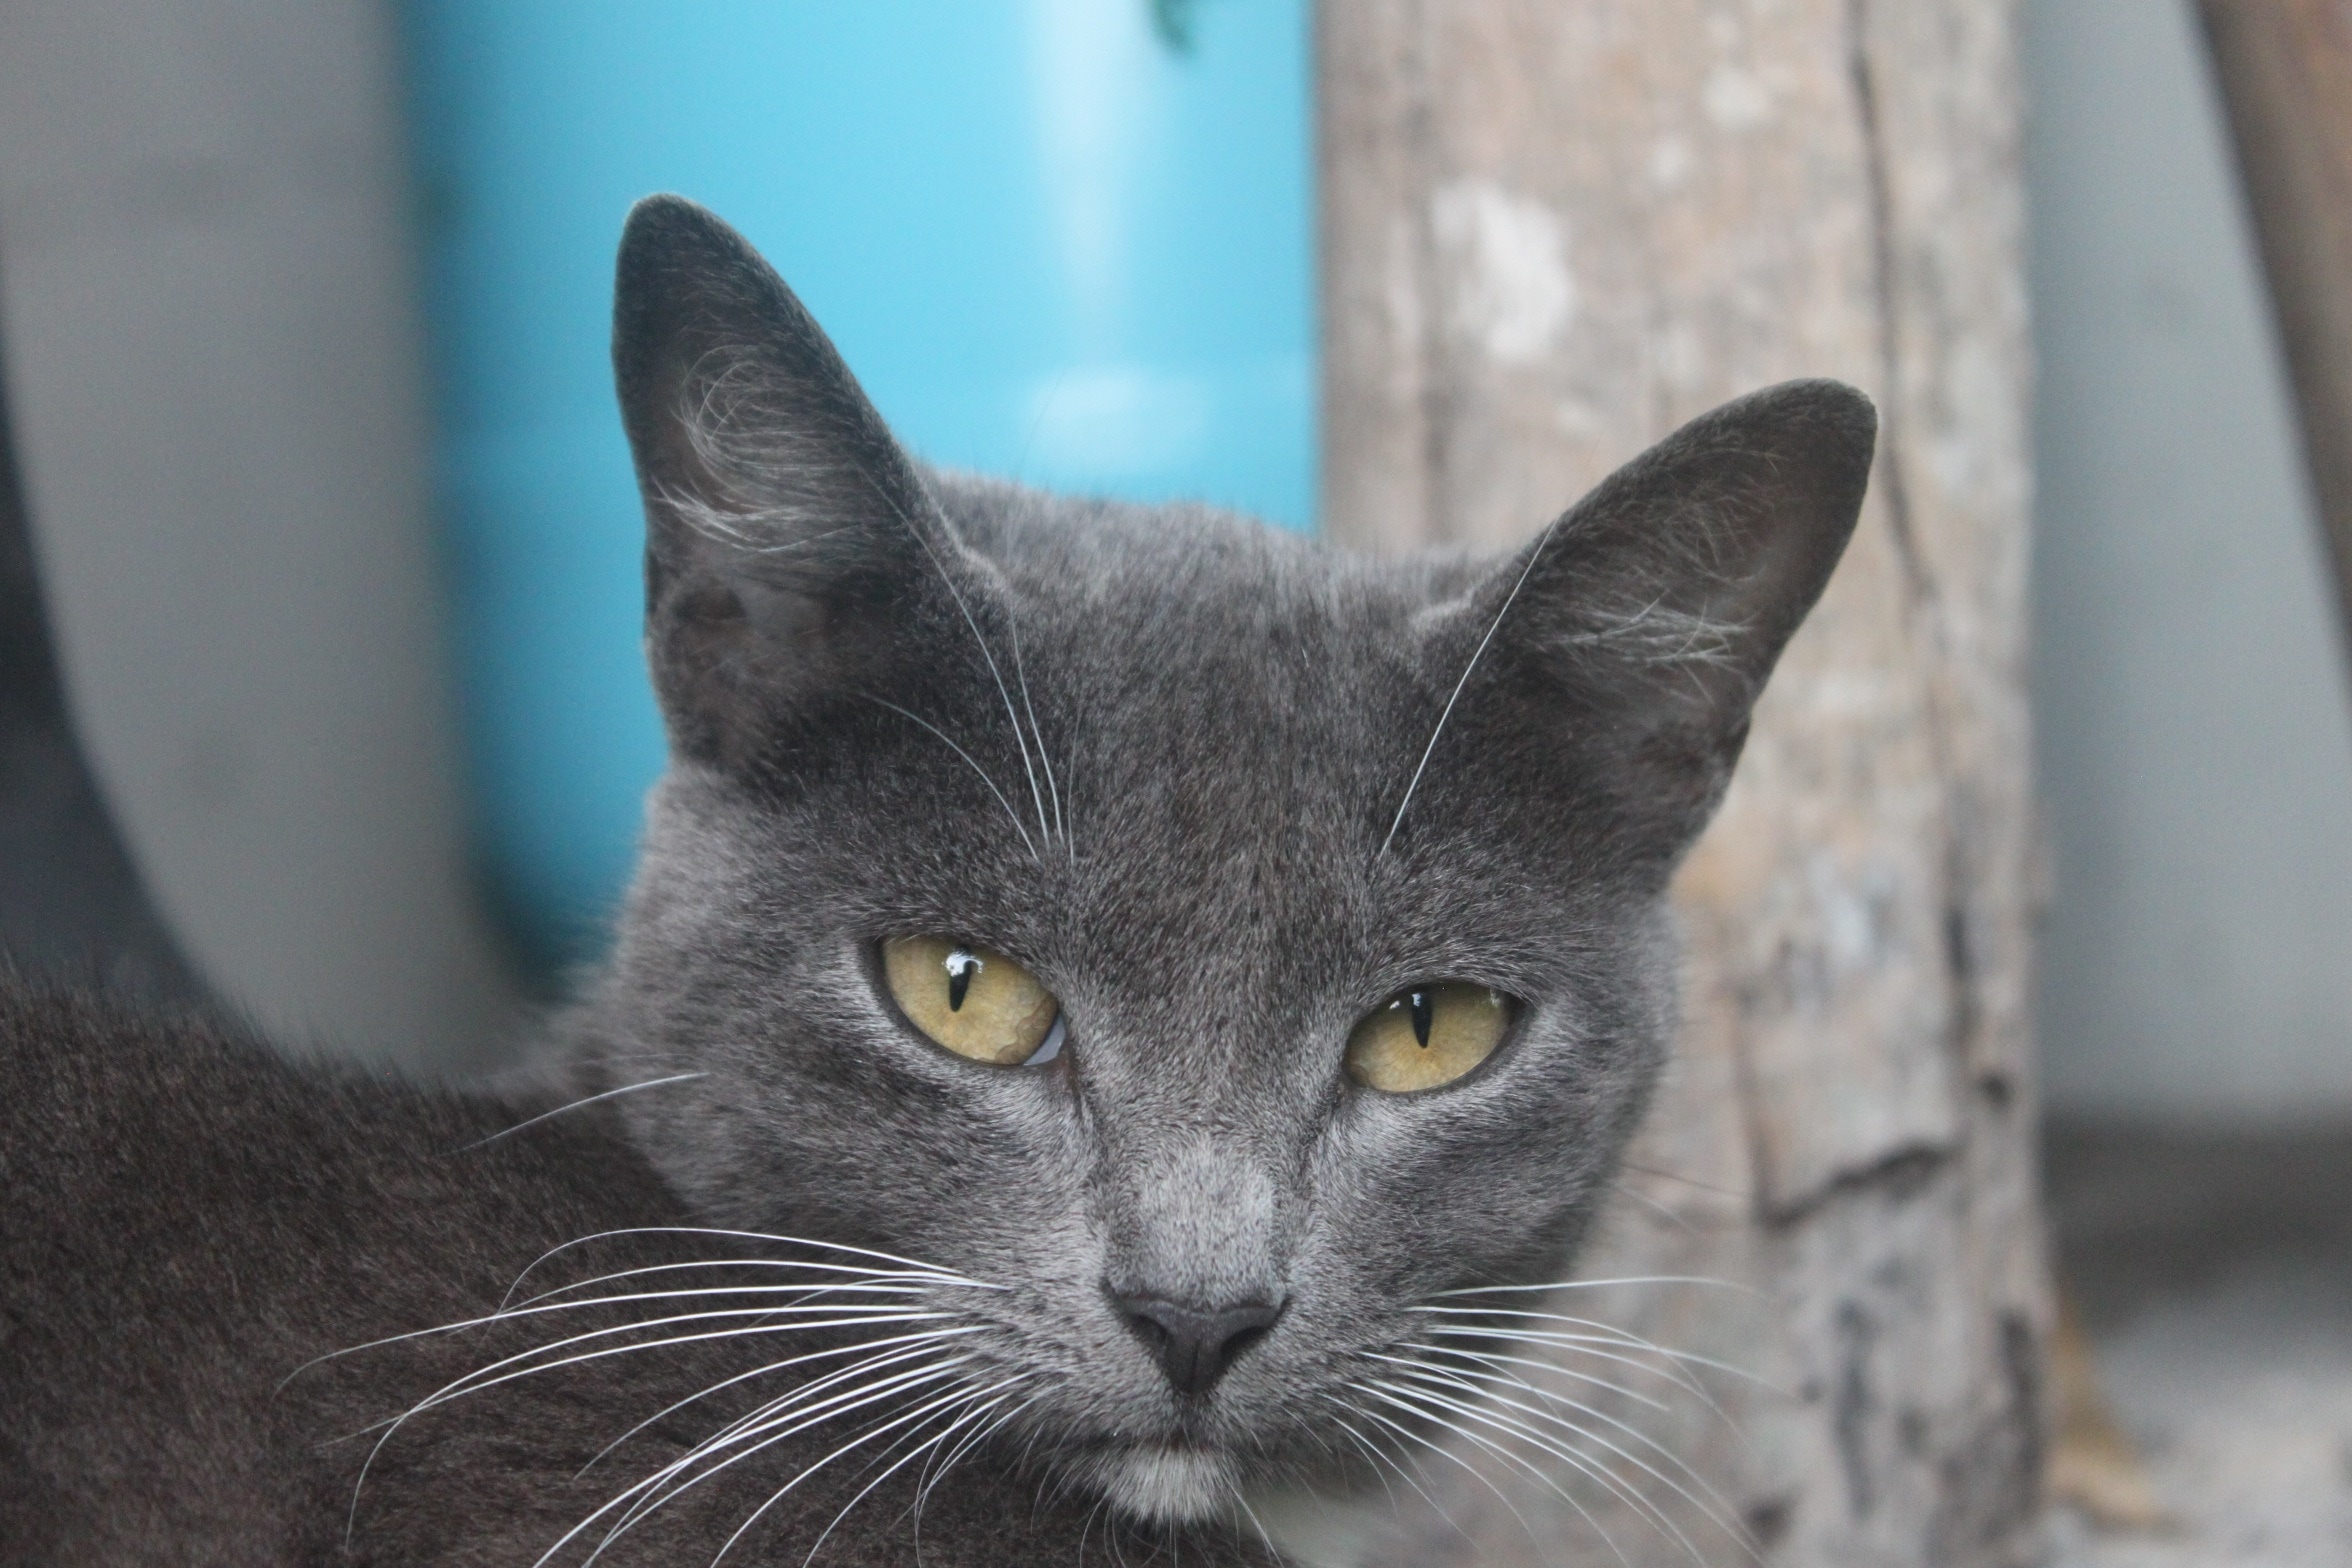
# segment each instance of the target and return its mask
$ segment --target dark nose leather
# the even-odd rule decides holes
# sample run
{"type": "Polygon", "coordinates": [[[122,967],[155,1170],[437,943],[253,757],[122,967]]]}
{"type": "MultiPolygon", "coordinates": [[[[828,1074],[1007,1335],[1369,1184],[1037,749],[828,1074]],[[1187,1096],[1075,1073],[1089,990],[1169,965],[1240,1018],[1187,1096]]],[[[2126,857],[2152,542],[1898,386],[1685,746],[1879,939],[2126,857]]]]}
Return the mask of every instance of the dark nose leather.
{"type": "Polygon", "coordinates": [[[1257,1302],[1203,1309],[1148,1296],[1113,1293],[1110,1298],[1131,1329],[1158,1360],[1169,1381],[1180,1395],[1204,1395],[1219,1381],[1236,1357],[1264,1334],[1281,1315],[1282,1305],[1257,1302]]]}

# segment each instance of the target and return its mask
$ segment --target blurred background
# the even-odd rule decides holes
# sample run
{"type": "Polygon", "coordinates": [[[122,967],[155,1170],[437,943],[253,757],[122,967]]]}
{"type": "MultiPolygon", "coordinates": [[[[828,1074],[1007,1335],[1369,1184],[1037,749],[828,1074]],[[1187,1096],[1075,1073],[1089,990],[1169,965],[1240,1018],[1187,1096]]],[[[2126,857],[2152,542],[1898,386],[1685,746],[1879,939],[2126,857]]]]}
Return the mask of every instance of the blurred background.
{"type": "Polygon", "coordinates": [[[0,8],[0,318],[27,492],[71,702],[105,794],[181,945],[207,982],[281,1031],[431,1064],[477,1058],[514,1009],[599,950],[662,744],[639,653],[641,515],[611,395],[607,342],[613,246],[629,202],[656,189],[689,193],[740,226],[802,292],[903,439],[928,460],[1140,499],[1203,496],[1299,528],[1315,519],[1310,71],[1305,0],[694,5],[222,0],[26,1],[0,8]]]}
{"type": "MultiPolygon", "coordinates": [[[[1025,0],[665,7],[513,0],[12,0],[0,9],[0,349],[34,539],[74,717],[102,791],[179,945],[205,982],[281,1031],[431,1068],[479,1063],[600,939],[660,744],[636,646],[638,514],[603,362],[610,252],[629,200],[657,188],[694,195],[737,223],[801,291],[902,436],[931,460],[1141,498],[1197,495],[1312,528],[1316,506],[1310,15],[1304,0],[1025,0]]],[[[2040,1010],[2056,1216],[2097,1323],[2121,1324],[2135,1271],[2198,1270],[2232,1245],[2352,1247],[2352,737],[2346,651],[2227,128],[2192,10],[2179,0],[2030,0],[2023,6],[2032,310],[2037,347],[2034,683],[2049,882],[2040,1010]],[[2204,1249],[2149,1247],[2152,1209],[2195,1220],[2204,1249]]]]}
{"type": "MultiPolygon", "coordinates": [[[[0,332],[42,567],[80,731],[132,850],[195,966],[270,1022],[372,1050],[440,1056],[486,1036],[514,995],[594,951],[660,745],[636,645],[638,516],[603,359],[611,248],[628,201],[655,188],[686,191],[743,227],[806,296],[899,431],[932,460],[1141,497],[1204,495],[1298,527],[1314,522],[1312,91],[1304,0],[880,0],[856,7],[713,3],[683,8],[444,0],[17,0],[0,11],[0,332]]],[[[2060,1115],[2250,1124],[2352,1117],[2352,701],[2277,349],[2217,99],[2186,4],[2039,0],[2024,6],[2033,313],[2038,344],[2035,690],[2051,870],[2042,1013],[2049,1105],[2060,1115]]]]}

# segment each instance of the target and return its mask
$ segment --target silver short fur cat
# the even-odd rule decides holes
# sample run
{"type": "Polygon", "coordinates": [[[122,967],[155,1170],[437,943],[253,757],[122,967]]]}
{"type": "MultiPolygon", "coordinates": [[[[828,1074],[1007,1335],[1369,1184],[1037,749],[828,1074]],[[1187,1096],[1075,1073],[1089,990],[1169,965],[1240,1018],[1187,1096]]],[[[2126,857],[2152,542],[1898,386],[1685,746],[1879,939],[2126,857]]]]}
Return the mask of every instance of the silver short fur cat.
{"type": "MultiPolygon", "coordinates": [[[[1511,554],[1371,560],[1204,508],[1080,501],[924,467],[900,449],[799,301],[733,230],[691,203],[662,196],[630,215],[619,263],[614,357],[647,512],[647,651],[672,745],[612,957],[559,1028],[565,1090],[654,1173],[696,1225],[920,1259],[904,1295],[954,1338],[953,1388],[989,1391],[983,1452],[1147,1525],[1223,1519],[1252,1487],[1367,1484],[1375,1460],[1334,1441],[1334,1422],[1393,1452],[1424,1424],[1366,1407],[1359,1385],[1384,1357],[1443,1355],[1429,1303],[1562,1277],[1655,1080],[1675,1010],[1666,881],[1724,791],[1763,681],[1840,557],[1868,478],[1876,421],[1864,396],[1835,382],[1786,383],[1717,410],[1669,436],[1511,554]],[[1032,1067],[982,1064],[931,1044],[890,1000],[879,945],[928,932],[1012,954],[1060,1001],[1061,1050],[1032,1067]],[[1351,1029],[1389,997],[1434,981],[1472,982],[1511,999],[1503,1044],[1454,1083],[1385,1094],[1343,1070],[1351,1029]]],[[[765,1456],[742,1513],[839,1437],[823,1431],[765,1456]]],[[[944,1561],[998,1561],[968,1539],[944,1561]]],[[[612,1410],[612,1437],[647,1412],[612,1410]]]]}
{"type": "Polygon", "coordinates": [[[1823,381],[1775,387],[1698,421],[1631,465],[1511,557],[1370,561],[1206,510],[1076,501],[918,467],[902,455],[798,302],[732,232],[685,202],[640,206],[623,245],[616,363],[649,515],[649,648],[673,743],[615,956],[572,1028],[597,1085],[692,1071],[704,1076],[622,1102],[638,1142],[699,1211],[746,1229],[813,1224],[1009,1287],[964,1303],[988,1362],[1045,1390],[1014,1427],[1130,1511],[1179,1518],[1223,1508],[1234,1483],[1317,1461],[1335,1387],[1362,1356],[1419,1338],[1414,1308],[1439,1290],[1556,1278],[1645,1100],[1674,1008],[1662,894],[1668,874],[1721,795],[1765,675],[1841,553],[1868,474],[1875,419],[1858,392],[1823,381]],[[1070,1048],[1047,1069],[981,1069],[926,1045],[877,1001],[872,950],[888,934],[963,933],[1020,956],[1063,1002],[1070,1048]],[[1472,979],[1519,999],[1509,1044],[1463,1083],[1411,1097],[1356,1089],[1339,1068],[1351,1024],[1403,985],[1472,979]],[[1209,1311],[1259,1303],[1281,1314],[1204,1394],[1179,1394],[1115,1302],[1140,1295],[1209,1311]]]}

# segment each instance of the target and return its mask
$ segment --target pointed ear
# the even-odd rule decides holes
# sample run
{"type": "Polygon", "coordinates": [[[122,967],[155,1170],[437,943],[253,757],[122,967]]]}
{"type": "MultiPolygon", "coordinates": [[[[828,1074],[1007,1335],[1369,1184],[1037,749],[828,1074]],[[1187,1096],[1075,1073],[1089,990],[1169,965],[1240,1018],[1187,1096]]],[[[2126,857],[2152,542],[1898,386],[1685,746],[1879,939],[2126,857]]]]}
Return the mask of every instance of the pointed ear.
{"type": "Polygon", "coordinates": [[[1786,643],[1821,593],[1855,526],[1875,447],[1876,413],[1867,396],[1845,384],[1815,379],[1772,386],[1699,417],[1617,471],[1474,589],[1457,623],[1462,633],[1490,631],[1494,673],[1526,698],[1498,715],[1522,733],[1549,734],[1555,765],[1564,743],[1578,775],[1615,793],[1672,854],[1706,822],[1744,744],[1752,708],[1786,643]]]}
{"type": "Polygon", "coordinates": [[[707,761],[741,761],[760,750],[776,726],[859,687],[887,684],[883,668],[949,601],[948,574],[966,563],[921,481],[821,329],[772,268],[736,232],[704,208],[672,195],[644,199],[628,215],[617,264],[614,346],[617,389],[647,515],[646,634],[649,663],[674,748],[707,761]]]}

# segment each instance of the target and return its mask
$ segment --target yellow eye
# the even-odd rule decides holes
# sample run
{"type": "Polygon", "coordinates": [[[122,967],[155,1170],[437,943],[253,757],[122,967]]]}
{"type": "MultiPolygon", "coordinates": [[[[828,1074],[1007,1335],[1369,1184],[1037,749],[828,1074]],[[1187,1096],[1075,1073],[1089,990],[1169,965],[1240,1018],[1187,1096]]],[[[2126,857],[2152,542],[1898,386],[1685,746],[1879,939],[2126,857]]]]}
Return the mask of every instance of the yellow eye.
{"type": "Polygon", "coordinates": [[[1392,1094],[1440,1087],[1463,1076],[1492,1054],[1503,1038],[1509,1019],[1509,1006],[1501,994],[1484,986],[1460,982],[1441,982],[1404,989],[1358,1022],[1348,1040],[1345,1061],[1350,1076],[1368,1087],[1392,1094]]]}
{"type": "Polygon", "coordinates": [[[962,1057],[1000,1065],[1018,1065],[1051,1058],[1058,1048],[1059,1001],[1024,967],[992,949],[933,936],[889,939],[882,944],[884,976],[892,996],[907,1018],[934,1042],[962,1057]]]}

